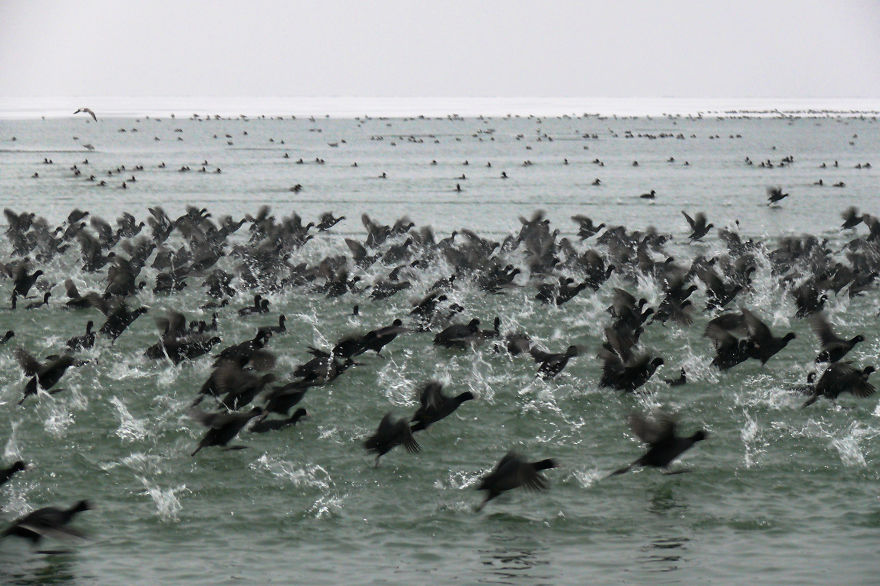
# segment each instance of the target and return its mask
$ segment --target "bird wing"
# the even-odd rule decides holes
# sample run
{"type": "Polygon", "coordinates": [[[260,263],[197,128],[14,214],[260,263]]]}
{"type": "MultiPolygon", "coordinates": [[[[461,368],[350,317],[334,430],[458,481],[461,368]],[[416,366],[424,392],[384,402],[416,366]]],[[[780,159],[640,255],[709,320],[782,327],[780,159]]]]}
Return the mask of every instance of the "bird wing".
{"type": "Polygon", "coordinates": [[[831,326],[826,317],[823,314],[819,313],[813,316],[811,320],[811,327],[819,339],[821,344],[823,347],[829,344],[843,342],[843,340],[833,332],[831,326]]]}
{"type": "Polygon", "coordinates": [[[42,369],[42,365],[30,354],[22,348],[16,348],[14,352],[16,358],[22,368],[27,376],[34,376],[42,369]]]}
{"type": "Polygon", "coordinates": [[[742,311],[750,335],[754,341],[760,345],[763,342],[765,342],[773,337],[769,327],[747,309],[743,308],[742,311]]]}
{"type": "Polygon", "coordinates": [[[422,410],[436,410],[443,403],[442,384],[436,381],[431,381],[427,383],[420,389],[419,398],[422,410]]]}
{"type": "Polygon", "coordinates": [[[76,299],[81,297],[75,284],[72,279],[67,278],[64,283],[66,291],[67,296],[72,299],[76,299]]]}
{"type": "Polygon", "coordinates": [[[694,219],[684,211],[682,209],[681,213],[685,218],[689,225],[692,230],[695,228],[695,224],[696,224],[694,219]]]}
{"type": "Polygon", "coordinates": [[[629,417],[629,423],[632,430],[643,442],[653,445],[674,436],[675,428],[675,421],[672,416],[663,412],[657,412],[653,418],[649,419],[637,413],[632,413],[629,417]]]}

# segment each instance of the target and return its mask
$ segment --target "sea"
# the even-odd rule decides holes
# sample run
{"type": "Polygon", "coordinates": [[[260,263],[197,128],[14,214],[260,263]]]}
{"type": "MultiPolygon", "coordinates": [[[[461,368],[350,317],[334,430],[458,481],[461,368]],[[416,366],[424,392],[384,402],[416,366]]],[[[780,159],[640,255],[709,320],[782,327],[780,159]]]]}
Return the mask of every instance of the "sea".
{"type": "MultiPolygon", "coordinates": [[[[262,435],[243,430],[226,451],[212,446],[190,456],[206,430],[189,415],[190,405],[213,368],[210,356],[178,364],[143,356],[161,334],[155,320],[173,309],[193,320],[212,320],[202,275],[189,276],[187,289],[171,295],[153,293],[152,255],[139,278],[148,282],[128,303],[150,309],[113,343],[101,338],[61,380],[59,394],[40,393],[18,406],[27,379],[12,352],[19,347],[39,358],[62,352],[66,340],[104,318],[96,309],[67,310],[64,281],[71,278],[79,290],[104,292],[107,271],[85,272],[76,240],[62,255],[31,265],[44,271],[32,296],[51,291],[48,307],[10,310],[11,280],[0,278],[0,331],[13,329],[16,336],[0,348],[0,467],[25,459],[31,466],[0,488],[0,527],[38,508],[92,502],[71,524],[85,539],[43,541],[38,547],[10,536],[0,541],[0,582],[12,584],[355,584],[390,583],[615,584],[626,583],[876,584],[880,543],[880,406],[877,397],[821,400],[806,408],[795,386],[814,370],[819,344],[808,319],[796,318],[791,287],[772,272],[768,254],[784,238],[813,235],[846,264],[848,242],[868,229],[841,230],[844,209],[880,215],[880,100],[397,99],[3,98],[0,102],[0,208],[39,215],[54,229],[77,207],[114,225],[124,211],[145,222],[157,205],[175,219],[192,206],[218,218],[256,216],[263,205],[280,221],[298,215],[304,225],[329,212],[346,219],[310,239],[285,260],[292,266],[350,252],[345,239],[365,242],[367,220],[388,225],[407,217],[416,232],[430,226],[436,240],[467,231],[499,243],[535,217],[579,250],[608,251],[593,238],[581,241],[573,216],[671,237],[654,258],[682,263],[728,254],[718,231],[724,227],[758,243],[753,284],[726,308],[749,308],[778,335],[791,331],[798,336],[764,366],[753,359],[723,373],[710,365],[714,352],[703,328],[719,311],[706,311],[704,285],[694,295],[694,325],[646,325],[640,345],[666,362],[636,394],[600,388],[602,343],[615,286],[656,307],[664,293],[654,278],[619,275],[557,307],[536,300],[537,283],[579,273],[530,274],[523,249],[496,253],[523,272],[494,295],[478,288],[475,275],[461,275],[446,296],[463,308],[458,322],[479,318],[486,329],[499,316],[501,335],[522,331],[547,352],[582,349],[556,378],[542,381],[531,358],[511,355],[492,341],[460,351],[437,347],[430,332],[404,331],[377,356],[369,351],[335,381],[309,390],[301,404],[310,414],[295,426],[262,435]],[[422,450],[412,455],[398,446],[375,463],[362,445],[386,413],[409,418],[418,406],[417,388],[434,379],[451,395],[470,390],[476,398],[416,437],[422,450]],[[608,474],[640,457],[645,448],[626,423],[630,413],[672,412],[683,435],[703,428],[710,436],[685,454],[672,470],[640,469],[607,479],[608,474]],[[480,479],[511,449],[532,460],[555,459],[544,491],[510,490],[478,511],[480,479]],[[691,243],[684,213],[703,212],[714,227],[705,238],[691,243]],[[777,186],[791,195],[769,206],[766,189],[777,186]],[[682,367],[688,384],[668,386],[682,367]]],[[[332,298],[307,285],[264,292],[270,313],[240,317],[256,291],[234,278],[237,294],[218,313],[219,348],[244,341],[284,313],[288,330],[269,341],[279,382],[287,382],[312,348],[328,349],[345,336],[411,320],[411,306],[456,269],[442,256],[417,269],[403,268],[411,287],[387,299],[371,300],[368,290],[332,298]]],[[[830,293],[823,313],[841,337],[865,336],[847,357],[856,366],[880,365],[880,294],[875,286],[858,296],[830,293]]],[[[401,263],[378,262],[364,269],[348,264],[363,286],[375,285],[401,263]]],[[[217,265],[237,276],[243,261],[230,253],[217,265]]],[[[226,247],[249,245],[247,221],[226,247]]],[[[11,242],[0,238],[0,261],[13,260],[11,242]]],[[[166,246],[175,251],[185,240],[175,231],[166,246]]],[[[378,250],[407,239],[400,233],[378,250]]]]}

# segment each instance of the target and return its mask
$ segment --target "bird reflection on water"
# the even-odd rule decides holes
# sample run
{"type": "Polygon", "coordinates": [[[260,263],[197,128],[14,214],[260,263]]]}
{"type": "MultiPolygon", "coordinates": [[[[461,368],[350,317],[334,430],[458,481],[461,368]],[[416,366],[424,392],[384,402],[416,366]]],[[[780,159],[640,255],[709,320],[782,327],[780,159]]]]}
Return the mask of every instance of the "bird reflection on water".
{"type": "Polygon", "coordinates": [[[481,549],[479,552],[482,565],[489,571],[489,575],[481,579],[480,582],[497,583],[517,583],[524,579],[533,580],[555,581],[558,577],[554,578],[550,565],[547,548],[535,544],[533,540],[519,536],[508,536],[492,535],[489,539],[496,544],[493,549],[481,549]]]}

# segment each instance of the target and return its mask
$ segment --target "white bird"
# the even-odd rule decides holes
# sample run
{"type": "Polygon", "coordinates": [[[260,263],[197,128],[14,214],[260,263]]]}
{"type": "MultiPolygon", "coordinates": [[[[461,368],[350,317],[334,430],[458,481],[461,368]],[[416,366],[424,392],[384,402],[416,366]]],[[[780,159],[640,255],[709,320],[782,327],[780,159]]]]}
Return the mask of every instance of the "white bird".
{"type": "Polygon", "coordinates": [[[73,113],[75,114],[82,113],[86,113],[90,115],[95,121],[97,121],[97,117],[95,113],[89,108],[85,107],[83,107],[78,109],[73,113]]]}

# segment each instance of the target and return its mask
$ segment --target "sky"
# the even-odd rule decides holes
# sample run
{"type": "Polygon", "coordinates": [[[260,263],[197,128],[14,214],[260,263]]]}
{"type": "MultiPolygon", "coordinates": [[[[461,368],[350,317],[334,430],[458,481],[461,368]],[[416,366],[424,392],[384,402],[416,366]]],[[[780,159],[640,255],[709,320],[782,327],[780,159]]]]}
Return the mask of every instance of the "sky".
{"type": "Polygon", "coordinates": [[[378,0],[296,2],[264,0],[235,1],[1,0],[0,5],[0,97],[97,96],[233,96],[508,97],[855,98],[880,98],[880,1],[839,0],[831,1],[549,1],[400,1],[378,0]]]}

